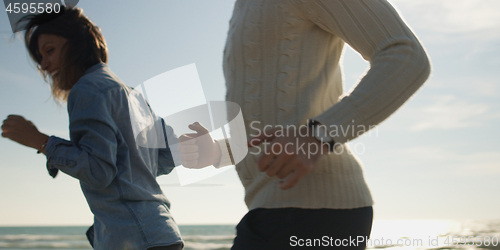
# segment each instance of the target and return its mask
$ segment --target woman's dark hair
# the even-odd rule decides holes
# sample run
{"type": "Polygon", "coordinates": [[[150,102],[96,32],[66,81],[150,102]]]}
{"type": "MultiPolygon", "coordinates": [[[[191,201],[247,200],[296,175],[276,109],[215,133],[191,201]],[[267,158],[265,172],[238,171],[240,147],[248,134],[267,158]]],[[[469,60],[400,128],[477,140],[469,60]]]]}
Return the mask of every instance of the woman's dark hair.
{"type": "Polygon", "coordinates": [[[17,23],[18,27],[23,23],[26,30],[24,38],[26,46],[32,59],[37,63],[37,68],[47,82],[47,73],[41,67],[41,55],[38,46],[38,40],[40,35],[45,34],[55,35],[68,39],[61,52],[60,65],[57,79],[52,79],[51,86],[53,96],[56,100],[65,101],[71,89],[74,85],[83,75],[88,68],[100,62],[107,63],[107,48],[105,40],[101,33],[101,30],[84,15],[81,8],[62,6],[59,13],[49,13],[45,12],[37,15],[29,15],[24,17],[17,23]]]}

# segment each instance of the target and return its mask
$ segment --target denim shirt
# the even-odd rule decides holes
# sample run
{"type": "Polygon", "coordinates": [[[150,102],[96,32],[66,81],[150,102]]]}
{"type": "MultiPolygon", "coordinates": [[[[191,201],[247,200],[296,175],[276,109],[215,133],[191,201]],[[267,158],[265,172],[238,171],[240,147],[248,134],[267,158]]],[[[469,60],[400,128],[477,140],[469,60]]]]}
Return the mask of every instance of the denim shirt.
{"type": "Polygon", "coordinates": [[[156,181],[158,175],[170,173],[175,166],[167,140],[173,141],[177,140],[172,128],[163,124],[163,120],[157,117],[151,109],[147,110],[154,118],[154,127],[161,127],[162,140],[165,140],[163,148],[150,148],[139,145],[133,131],[129,108],[131,88],[123,84],[119,78],[102,62],[89,68],[70,91],[67,101],[67,105],[69,117],[70,141],[53,136],[49,138],[46,148],[47,168],[53,177],[59,170],[79,180],[83,192],[94,216],[94,248],[107,250],[120,249],[145,249],[155,246],[163,246],[179,243],[183,244],[178,228],[169,211],[170,204],[156,181]]]}

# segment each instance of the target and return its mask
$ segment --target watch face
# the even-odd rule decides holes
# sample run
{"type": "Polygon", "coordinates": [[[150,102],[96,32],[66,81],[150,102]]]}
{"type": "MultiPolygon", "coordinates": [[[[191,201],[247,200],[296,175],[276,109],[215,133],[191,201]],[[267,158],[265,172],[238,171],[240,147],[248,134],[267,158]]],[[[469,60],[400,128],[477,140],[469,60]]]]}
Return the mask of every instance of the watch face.
{"type": "Polygon", "coordinates": [[[317,126],[313,126],[313,131],[315,138],[323,142],[331,142],[334,140],[328,135],[328,131],[327,131],[325,126],[323,125],[321,125],[317,126]]]}
{"type": "Polygon", "coordinates": [[[328,142],[327,143],[334,141],[333,140],[330,136],[326,135],[324,135],[320,137],[320,140],[324,142],[328,142]]]}

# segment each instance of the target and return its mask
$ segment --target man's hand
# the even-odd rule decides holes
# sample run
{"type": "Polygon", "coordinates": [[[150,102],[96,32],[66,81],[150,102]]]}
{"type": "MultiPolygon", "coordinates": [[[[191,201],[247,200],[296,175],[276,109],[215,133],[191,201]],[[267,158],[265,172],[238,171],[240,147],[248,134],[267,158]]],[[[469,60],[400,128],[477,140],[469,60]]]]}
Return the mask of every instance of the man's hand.
{"type": "Polygon", "coordinates": [[[48,136],[39,132],[35,125],[21,116],[17,115],[9,115],[3,122],[1,127],[2,131],[2,137],[8,138],[23,145],[39,150],[43,143],[48,139],[48,136]]]}
{"type": "Polygon", "coordinates": [[[208,130],[199,123],[195,121],[195,123],[189,125],[189,129],[196,131],[197,133],[182,134],[179,138],[179,143],[178,148],[182,165],[187,168],[191,168],[198,169],[213,165],[219,162],[221,156],[221,152],[219,146],[213,139],[210,135],[208,130]]]}
{"type": "Polygon", "coordinates": [[[285,190],[293,187],[305,176],[312,170],[322,154],[328,154],[329,148],[327,144],[319,145],[321,144],[316,138],[312,136],[312,131],[306,127],[301,126],[299,131],[284,130],[283,133],[276,133],[277,129],[268,130],[256,137],[252,138],[249,142],[250,147],[264,144],[263,154],[258,161],[258,167],[260,171],[265,172],[269,177],[277,176],[280,180],[279,185],[281,189],[285,190]],[[276,136],[277,134],[284,136],[276,136]]]}

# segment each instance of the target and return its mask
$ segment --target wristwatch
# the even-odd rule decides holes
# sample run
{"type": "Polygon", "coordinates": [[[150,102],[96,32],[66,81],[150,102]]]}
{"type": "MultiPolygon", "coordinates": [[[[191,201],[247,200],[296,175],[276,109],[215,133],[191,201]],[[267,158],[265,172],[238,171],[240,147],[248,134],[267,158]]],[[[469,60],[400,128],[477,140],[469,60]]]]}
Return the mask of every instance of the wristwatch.
{"type": "Polygon", "coordinates": [[[327,131],[326,126],[317,121],[313,120],[309,120],[307,125],[312,131],[315,138],[322,143],[327,144],[328,144],[329,150],[330,152],[334,150],[335,143],[332,137],[329,136],[327,131]]]}

